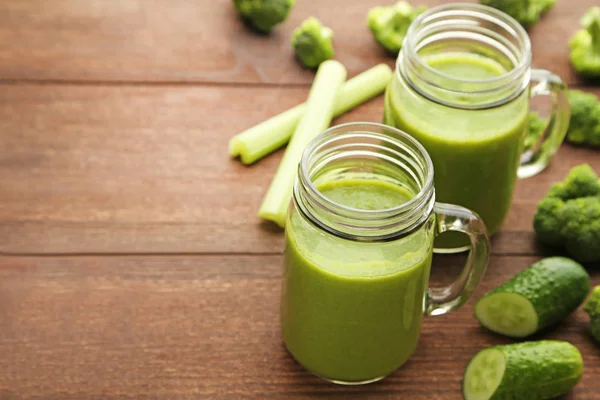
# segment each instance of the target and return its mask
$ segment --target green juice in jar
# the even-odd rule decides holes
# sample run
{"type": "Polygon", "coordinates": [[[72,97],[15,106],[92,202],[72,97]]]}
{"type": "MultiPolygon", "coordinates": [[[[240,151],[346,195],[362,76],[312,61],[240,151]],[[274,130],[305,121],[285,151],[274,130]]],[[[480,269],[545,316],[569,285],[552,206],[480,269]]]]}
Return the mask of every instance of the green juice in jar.
{"type": "Polygon", "coordinates": [[[382,379],[404,364],[416,348],[424,315],[442,315],[460,307],[472,294],[485,272],[489,256],[489,242],[483,221],[470,210],[456,205],[436,204],[432,163],[425,149],[406,133],[386,125],[373,123],[350,123],[331,128],[315,138],[306,149],[300,163],[285,228],[286,242],[280,309],[283,341],[293,357],[309,371],[331,382],[354,385],[371,383],[382,379]],[[462,231],[472,239],[472,252],[457,280],[447,287],[428,288],[435,235],[446,230],[462,231]]]}
{"type": "MultiPolygon", "coordinates": [[[[359,243],[330,235],[309,224],[300,213],[294,213],[286,226],[286,244],[284,278],[281,307],[282,332],[288,350],[305,368],[326,379],[354,382],[369,381],[388,375],[404,363],[414,351],[419,337],[423,312],[423,305],[431,264],[432,224],[419,230],[401,242],[359,243]]],[[[376,179],[344,179],[324,182],[317,187],[322,194],[339,204],[363,210],[380,210],[395,207],[410,200],[413,196],[409,191],[397,185],[376,179]]]]}
{"type": "MultiPolygon", "coordinates": [[[[385,101],[384,122],[410,134],[426,148],[434,164],[435,184],[437,201],[464,206],[478,213],[484,221],[490,234],[497,232],[509,210],[523,146],[523,141],[529,110],[529,91],[525,90],[510,102],[486,109],[472,109],[451,107],[428,99],[411,88],[405,79],[397,75],[386,91],[385,101]]],[[[474,81],[492,79],[508,73],[505,67],[492,59],[473,53],[450,52],[422,58],[430,67],[450,77],[474,81]]],[[[466,245],[466,239],[459,234],[453,237],[445,234],[436,240],[436,247],[457,247],[466,245]]],[[[465,85],[473,84],[466,81],[465,85]]]]}

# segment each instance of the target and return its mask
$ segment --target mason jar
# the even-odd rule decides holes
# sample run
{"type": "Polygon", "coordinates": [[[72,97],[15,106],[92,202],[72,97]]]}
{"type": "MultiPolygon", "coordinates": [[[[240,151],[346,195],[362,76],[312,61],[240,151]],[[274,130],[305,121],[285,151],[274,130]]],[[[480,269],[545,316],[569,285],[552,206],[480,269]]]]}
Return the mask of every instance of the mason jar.
{"type": "Polygon", "coordinates": [[[490,250],[485,226],[476,213],[460,206],[436,203],[433,165],[425,149],[409,135],[389,126],[371,123],[351,123],[331,128],[314,139],[304,152],[299,167],[285,229],[286,244],[281,302],[281,326],[285,345],[294,358],[309,371],[332,382],[344,384],[363,384],[381,379],[400,367],[416,349],[423,315],[442,315],[462,305],[472,294],[485,272],[490,250]],[[435,235],[447,231],[459,231],[469,236],[471,251],[463,271],[454,283],[447,287],[428,287],[435,235]]]}
{"type": "MultiPolygon", "coordinates": [[[[559,77],[547,71],[531,68],[531,45],[527,34],[520,24],[511,17],[495,9],[477,4],[450,4],[432,8],[419,16],[411,25],[397,60],[395,75],[386,92],[385,99],[384,122],[407,132],[425,147],[432,159],[435,171],[435,186],[438,199],[444,202],[461,205],[478,213],[483,219],[491,236],[498,231],[509,211],[516,180],[534,175],[546,167],[564,139],[570,118],[570,110],[565,85],[559,77]],[[530,96],[549,96],[552,106],[546,129],[539,140],[530,148],[525,149],[524,144],[530,109],[530,96]]],[[[468,243],[459,234],[436,242],[436,251],[454,252],[468,248],[468,243]]]]}

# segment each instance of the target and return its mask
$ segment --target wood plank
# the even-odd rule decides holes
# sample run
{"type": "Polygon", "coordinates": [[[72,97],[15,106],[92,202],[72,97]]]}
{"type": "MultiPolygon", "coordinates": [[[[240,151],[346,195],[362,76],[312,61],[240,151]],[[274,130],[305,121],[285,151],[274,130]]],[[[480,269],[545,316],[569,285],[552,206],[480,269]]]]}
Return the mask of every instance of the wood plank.
{"type": "MultiPolygon", "coordinates": [[[[303,100],[306,95],[307,88],[242,88],[162,86],[158,87],[53,85],[0,85],[0,194],[0,251],[22,253],[153,253],[168,252],[203,253],[210,252],[281,253],[282,241],[280,231],[267,224],[261,224],[256,212],[281,157],[281,151],[248,168],[227,157],[227,142],[236,133],[303,100]]],[[[496,253],[537,254],[530,221],[536,204],[554,181],[562,179],[570,167],[587,161],[600,173],[600,158],[597,151],[564,145],[551,167],[536,177],[518,182],[514,206],[494,247],[496,253]]],[[[334,121],[381,121],[382,101],[381,97],[334,121]]]]}
{"type": "MultiPolygon", "coordinates": [[[[160,0],[125,0],[121,1],[99,0],[92,2],[66,0],[42,1],[3,0],[0,4],[0,79],[17,80],[216,82],[227,83],[310,84],[313,73],[304,70],[295,62],[289,42],[292,30],[309,16],[316,16],[334,30],[337,57],[353,75],[383,61],[394,63],[376,44],[366,26],[366,16],[370,7],[386,4],[380,0],[365,0],[358,2],[338,0],[297,2],[288,20],[269,37],[254,34],[245,28],[233,9],[231,0],[174,0],[167,2],[160,0]]],[[[578,20],[586,9],[597,4],[597,0],[578,0],[577,2],[561,1],[531,33],[535,67],[553,69],[570,83],[580,82],[568,66],[568,39],[578,28],[578,20]]],[[[415,3],[431,6],[449,2],[449,0],[423,0],[415,3]]]]}
{"type": "MultiPolygon", "coordinates": [[[[129,399],[250,398],[341,399],[352,398],[442,400],[459,399],[462,374],[469,358],[482,348],[510,341],[481,329],[472,316],[473,301],[451,315],[425,318],[419,348],[407,364],[382,382],[364,387],[341,387],[326,383],[305,372],[284,350],[280,339],[278,309],[282,260],[279,256],[127,257],[0,257],[0,399],[129,399]]],[[[587,331],[587,316],[579,309],[557,327],[535,337],[568,340],[581,349],[585,364],[584,377],[567,399],[600,400],[600,355],[587,331]]],[[[486,279],[476,294],[476,298],[534,261],[533,257],[495,257],[491,262],[486,279]]],[[[435,285],[448,284],[459,270],[460,257],[436,257],[432,280],[435,285]]],[[[599,271],[590,271],[594,284],[600,284],[599,271]]]]}
{"type": "MultiPolygon", "coordinates": [[[[3,221],[0,225],[0,253],[9,254],[227,254],[281,254],[283,250],[283,235],[280,229],[270,225],[253,221],[245,224],[237,224],[229,222],[213,223],[201,221],[172,223],[154,222],[82,222],[74,223],[66,221],[24,221],[3,221]]],[[[546,252],[556,252],[556,249],[543,249],[536,243],[535,236],[531,229],[531,223],[535,206],[531,204],[523,206],[515,205],[510,213],[506,227],[492,239],[492,254],[534,255],[546,252]],[[517,225],[509,226],[510,221],[516,221],[517,225]]]]}

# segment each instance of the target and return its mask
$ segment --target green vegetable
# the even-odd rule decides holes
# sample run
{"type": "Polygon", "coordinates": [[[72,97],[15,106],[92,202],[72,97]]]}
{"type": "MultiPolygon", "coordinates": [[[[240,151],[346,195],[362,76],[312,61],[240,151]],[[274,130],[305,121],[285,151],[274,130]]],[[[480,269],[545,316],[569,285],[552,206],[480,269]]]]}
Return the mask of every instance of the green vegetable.
{"type": "Polygon", "coordinates": [[[569,253],[583,262],[600,260],[600,196],[596,197],[591,197],[575,199],[566,202],[560,213],[560,219],[565,224],[562,229],[562,233],[566,239],[566,248],[569,253]]]}
{"type": "Polygon", "coordinates": [[[595,173],[589,165],[580,165],[572,169],[565,181],[554,184],[550,189],[546,196],[539,204],[534,217],[533,225],[539,241],[544,244],[552,246],[564,246],[571,257],[581,262],[596,262],[600,260],[600,181],[595,173]]]}
{"type": "Polygon", "coordinates": [[[584,309],[589,315],[600,315],[600,285],[594,287],[590,296],[586,302],[584,309]]]}
{"type": "Polygon", "coordinates": [[[542,14],[554,6],[556,0],[480,0],[480,3],[497,9],[511,16],[527,29],[538,22],[542,14]]]}
{"type": "Polygon", "coordinates": [[[570,61],[576,71],[583,76],[592,77],[600,77],[600,7],[593,7],[587,11],[581,20],[581,23],[584,29],[578,31],[570,40],[570,61]]]}
{"type": "Polygon", "coordinates": [[[278,24],[284,21],[287,17],[291,9],[294,4],[295,0],[234,0],[234,6],[243,19],[247,22],[257,31],[263,33],[268,33],[278,24]]]}
{"type": "Polygon", "coordinates": [[[324,27],[315,17],[310,17],[302,23],[302,25],[294,30],[291,42],[298,60],[307,68],[316,68],[323,62],[334,57],[334,52],[332,40],[333,36],[333,32],[330,28],[324,27]]]}
{"type": "Polygon", "coordinates": [[[588,164],[583,164],[575,167],[571,169],[568,176],[564,181],[556,183],[550,187],[547,197],[558,198],[565,201],[585,197],[596,196],[600,194],[600,182],[598,181],[598,177],[592,168],[588,164]]]}
{"type": "Polygon", "coordinates": [[[463,384],[463,393],[465,400],[544,400],[558,397],[570,391],[580,379],[583,373],[583,361],[579,349],[567,342],[546,340],[491,347],[481,351],[472,358],[465,370],[463,384]]]}
{"type": "Polygon", "coordinates": [[[590,316],[590,330],[593,336],[596,340],[600,342],[600,286],[596,286],[593,290],[591,294],[584,307],[584,311],[590,316]]]}
{"type": "Polygon", "coordinates": [[[538,142],[543,133],[547,123],[545,119],[541,118],[536,112],[531,112],[529,115],[528,125],[526,134],[524,138],[524,149],[525,151],[533,149],[538,142]]]}
{"type": "Polygon", "coordinates": [[[600,146],[600,102],[597,97],[593,94],[571,89],[568,93],[569,100],[571,107],[571,116],[569,128],[566,137],[567,141],[576,144],[594,146],[600,146]]]}
{"type": "Polygon", "coordinates": [[[482,325],[495,332],[512,337],[525,337],[535,333],[561,320],[571,313],[585,300],[590,288],[590,279],[585,269],[575,261],[561,257],[553,257],[540,260],[518,274],[514,278],[488,293],[475,304],[475,316],[482,325]]]}
{"type": "Polygon", "coordinates": [[[304,150],[308,144],[315,136],[329,127],[333,115],[336,98],[346,77],[346,70],[342,64],[336,61],[328,60],[321,64],[318,70],[308,97],[304,114],[297,126],[261,206],[259,212],[259,217],[270,220],[284,227],[298,165],[301,159],[304,150]]]}
{"type": "Polygon", "coordinates": [[[410,25],[418,15],[425,11],[426,7],[413,8],[410,4],[405,1],[398,1],[395,5],[384,7],[374,7],[369,11],[367,23],[376,41],[387,51],[393,54],[397,54],[401,48],[408,29],[410,25]]]}
{"type": "MultiPolygon", "coordinates": [[[[251,164],[288,142],[305,110],[306,105],[303,103],[255,126],[233,137],[229,143],[229,152],[232,157],[240,156],[241,160],[244,164],[251,164]]],[[[334,112],[334,116],[338,116],[361,104],[384,91],[393,75],[392,69],[385,64],[380,64],[356,76],[344,83],[336,101],[334,112]]]]}

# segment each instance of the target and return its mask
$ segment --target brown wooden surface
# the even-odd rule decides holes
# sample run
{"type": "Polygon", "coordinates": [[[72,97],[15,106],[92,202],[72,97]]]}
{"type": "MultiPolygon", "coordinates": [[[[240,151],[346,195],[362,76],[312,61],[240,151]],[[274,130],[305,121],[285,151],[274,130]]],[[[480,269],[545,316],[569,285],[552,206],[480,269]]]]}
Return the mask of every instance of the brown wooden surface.
{"type": "MultiPolygon", "coordinates": [[[[382,382],[359,388],[338,387],[316,379],[299,367],[281,346],[278,317],[282,232],[258,220],[255,213],[281,156],[280,151],[248,169],[227,157],[227,141],[236,133],[305,99],[312,74],[296,65],[288,45],[291,30],[303,19],[314,14],[334,29],[337,55],[353,75],[381,61],[392,63],[373,42],[363,23],[368,9],[380,1],[298,1],[291,16],[271,37],[255,36],[236,18],[229,1],[155,0],[92,1],[74,0],[3,0],[0,7],[0,399],[193,399],[284,398],[460,399],[460,382],[467,360],[480,348],[509,341],[480,328],[472,316],[472,301],[450,316],[426,318],[419,347],[407,365],[382,382]]],[[[493,240],[493,255],[487,276],[475,298],[547,253],[537,246],[530,224],[536,204],[553,182],[563,178],[570,167],[587,161],[600,173],[600,152],[564,145],[550,167],[537,177],[518,182],[512,209],[501,232],[493,240]]],[[[536,66],[557,71],[571,84],[583,85],[568,68],[566,43],[583,11],[596,0],[558,1],[557,7],[531,32],[536,66]]],[[[566,399],[600,400],[600,349],[587,334],[587,317],[580,309],[561,325],[537,337],[569,340],[582,350],[586,366],[584,379],[566,399]]],[[[432,284],[448,284],[460,269],[461,257],[436,257],[432,284]]],[[[335,121],[381,120],[381,97],[335,121]]],[[[600,272],[590,269],[594,284],[600,284],[600,272]]],[[[585,89],[600,95],[599,87],[585,89]]],[[[422,1],[430,6],[444,1],[422,1]]]]}
{"type": "MultiPolygon", "coordinates": [[[[463,368],[470,357],[481,348],[510,341],[482,330],[472,316],[472,302],[450,316],[425,318],[419,349],[404,367],[382,382],[364,387],[339,387],[320,380],[303,371],[283,349],[278,324],[278,299],[282,259],[280,255],[242,256],[132,256],[99,257],[0,257],[0,318],[2,322],[0,348],[0,398],[127,398],[132,397],[170,399],[201,398],[306,398],[458,399],[463,368]]],[[[600,357],[597,347],[587,333],[587,317],[579,310],[558,327],[538,337],[570,340],[582,350],[586,367],[585,377],[568,399],[596,399],[600,390],[600,357]]],[[[490,264],[488,278],[478,291],[479,295],[534,261],[536,257],[497,256],[490,264]]],[[[436,264],[433,273],[437,283],[448,282],[458,270],[460,259],[436,264]]]]}
{"type": "MultiPolygon", "coordinates": [[[[366,26],[366,14],[371,7],[387,3],[380,0],[345,1],[341,0],[298,1],[289,18],[268,37],[252,34],[237,17],[229,0],[3,0],[0,5],[0,78],[13,80],[103,81],[248,83],[309,85],[312,80],[312,72],[299,70],[289,44],[292,30],[308,17],[315,16],[334,30],[337,58],[346,65],[350,74],[354,75],[383,60],[393,63],[374,42],[366,26]]],[[[579,83],[568,64],[568,39],[579,27],[578,20],[585,9],[597,4],[598,0],[560,0],[545,19],[531,30],[535,67],[553,70],[570,83],[579,83]]],[[[417,3],[430,6],[449,2],[445,0],[423,0],[417,3]]]]}

